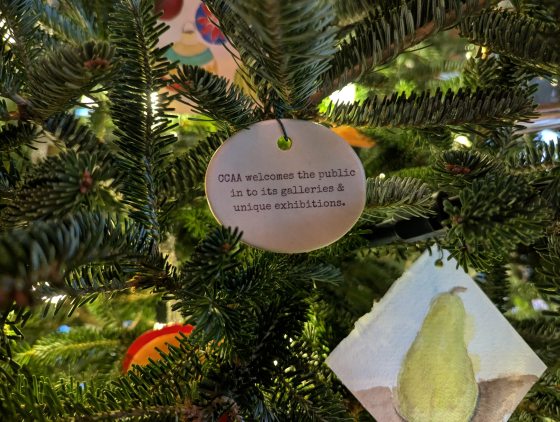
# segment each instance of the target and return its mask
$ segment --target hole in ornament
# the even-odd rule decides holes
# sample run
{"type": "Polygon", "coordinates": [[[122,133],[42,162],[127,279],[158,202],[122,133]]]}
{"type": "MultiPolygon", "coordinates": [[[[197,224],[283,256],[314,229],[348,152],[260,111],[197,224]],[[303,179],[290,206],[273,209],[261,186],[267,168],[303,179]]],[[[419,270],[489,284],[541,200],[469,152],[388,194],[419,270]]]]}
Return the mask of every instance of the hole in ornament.
{"type": "Polygon", "coordinates": [[[291,138],[284,136],[282,136],[278,138],[277,142],[278,148],[284,151],[289,150],[292,146],[292,142],[291,138]]]}

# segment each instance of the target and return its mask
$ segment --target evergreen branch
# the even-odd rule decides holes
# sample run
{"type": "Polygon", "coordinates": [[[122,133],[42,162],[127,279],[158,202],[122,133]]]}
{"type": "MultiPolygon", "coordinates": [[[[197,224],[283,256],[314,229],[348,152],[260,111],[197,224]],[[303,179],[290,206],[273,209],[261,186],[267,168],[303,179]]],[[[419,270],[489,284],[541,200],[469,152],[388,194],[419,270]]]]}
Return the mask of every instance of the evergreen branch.
{"type": "Polygon", "coordinates": [[[205,139],[199,142],[196,146],[192,147],[184,154],[176,158],[172,161],[167,169],[165,178],[162,183],[165,194],[168,198],[176,197],[181,198],[199,186],[204,180],[208,164],[214,153],[221,145],[227,137],[226,133],[221,132],[209,136],[205,139]]]}
{"type": "Polygon", "coordinates": [[[97,352],[108,354],[112,351],[116,351],[121,348],[121,341],[115,338],[111,338],[107,331],[102,332],[95,330],[82,327],[76,327],[66,334],[56,333],[42,337],[28,349],[17,353],[14,358],[20,365],[43,365],[47,366],[60,365],[67,363],[74,363],[79,360],[84,358],[84,352],[92,353],[97,352]]]}
{"type": "Polygon", "coordinates": [[[69,287],[64,290],[72,296],[84,298],[89,294],[104,292],[110,292],[121,291],[127,288],[125,276],[126,272],[120,265],[87,265],[71,271],[68,271],[65,275],[65,284],[69,287]]]}
{"type": "Polygon", "coordinates": [[[511,421],[522,422],[536,422],[544,420],[557,420],[560,416],[560,395],[558,387],[560,379],[560,370],[558,362],[555,362],[553,366],[549,367],[545,372],[537,384],[535,384],[531,390],[521,403],[512,417],[511,421]]]}
{"type": "Polygon", "coordinates": [[[177,139],[170,133],[165,133],[170,129],[169,120],[166,114],[170,100],[167,93],[156,94],[165,87],[164,78],[170,70],[170,65],[164,56],[166,48],[162,49],[157,47],[158,37],[165,31],[166,26],[158,22],[153,13],[153,2],[149,0],[124,0],[116,4],[112,22],[112,41],[118,46],[116,50],[122,64],[115,83],[119,88],[110,92],[112,118],[116,126],[117,144],[120,150],[119,168],[128,176],[123,189],[125,203],[133,207],[132,218],[145,226],[157,245],[161,236],[160,224],[158,220],[158,188],[164,176],[163,164],[168,154],[168,147],[177,139]]]}
{"type": "Polygon", "coordinates": [[[433,166],[433,171],[432,180],[443,190],[449,194],[457,194],[460,190],[469,185],[475,180],[486,175],[486,174],[504,170],[497,161],[488,156],[475,151],[451,150],[442,153],[437,159],[433,166]]]}
{"type": "Polygon", "coordinates": [[[466,86],[474,88],[478,87],[484,89],[522,87],[532,90],[533,79],[536,75],[524,65],[516,63],[505,56],[500,56],[492,55],[481,58],[472,58],[466,62],[463,69],[462,76],[466,86]]]}
{"type": "Polygon", "coordinates": [[[522,150],[511,153],[506,156],[506,164],[512,174],[522,174],[532,178],[532,184],[540,193],[554,211],[556,216],[560,210],[560,175],[559,171],[560,163],[560,152],[557,143],[550,143],[535,141],[529,144],[526,144],[522,150]]]}
{"type": "Polygon", "coordinates": [[[77,103],[81,96],[90,93],[100,84],[110,79],[113,74],[114,50],[110,45],[104,42],[97,42],[91,41],[80,46],[70,45],[48,52],[42,57],[32,63],[28,71],[28,80],[26,86],[26,91],[31,108],[27,111],[40,119],[45,119],[57,112],[63,111],[77,103]]]}
{"type": "Polygon", "coordinates": [[[285,374],[280,374],[276,380],[279,385],[271,394],[269,406],[276,411],[275,413],[279,420],[288,420],[331,421],[349,421],[354,420],[346,414],[346,410],[340,404],[338,400],[333,400],[333,395],[330,386],[317,382],[316,375],[313,371],[302,373],[292,373],[296,371],[287,370],[285,374]]]}
{"type": "Polygon", "coordinates": [[[17,149],[23,146],[30,146],[36,139],[39,134],[39,130],[37,126],[28,122],[19,121],[17,124],[6,124],[0,128],[0,152],[9,152],[17,149]]]}
{"type": "MultiPolygon", "coordinates": [[[[168,345],[168,350],[166,354],[159,350],[158,351],[162,359],[155,361],[151,361],[149,366],[135,366],[130,378],[121,378],[120,381],[121,386],[131,385],[141,385],[146,393],[151,396],[171,388],[185,389],[181,384],[182,379],[178,382],[177,374],[184,373],[191,377],[198,379],[202,378],[204,369],[202,359],[210,357],[211,353],[207,353],[198,346],[193,344],[184,334],[180,333],[176,337],[179,341],[179,345],[168,345]]],[[[190,388],[187,388],[187,395],[191,394],[190,388]]]]}
{"type": "Polygon", "coordinates": [[[312,95],[311,104],[317,104],[325,97],[349,83],[357,79],[371,69],[386,63],[407,49],[427,39],[441,30],[455,25],[468,15],[478,12],[489,5],[489,0],[451,0],[447,2],[436,0],[414,0],[389,11],[387,15],[372,14],[355,25],[352,32],[341,44],[338,51],[331,61],[331,68],[324,77],[321,89],[312,95]]]}
{"type": "MultiPolygon", "coordinates": [[[[20,182],[20,176],[18,171],[14,163],[11,159],[8,169],[1,160],[0,163],[0,200],[1,208],[3,208],[12,200],[14,193],[18,186],[20,182]]],[[[4,222],[0,219],[0,227],[2,227],[4,222]]]]}
{"type": "Polygon", "coordinates": [[[221,276],[227,271],[238,265],[237,259],[241,249],[240,242],[242,235],[237,229],[233,230],[229,228],[221,227],[216,229],[208,235],[206,239],[198,245],[189,262],[183,265],[182,269],[183,275],[189,274],[189,282],[192,282],[193,276],[197,276],[201,279],[216,279],[221,276]]]}
{"type": "Polygon", "coordinates": [[[500,264],[488,269],[485,273],[479,273],[475,280],[484,292],[503,314],[509,311],[511,307],[509,301],[507,299],[510,294],[510,284],[508,279],[509,277],[508,273],[509,269],[505,264],[500,264]]]}
{"type": "Polygon", "coordinates": [[[111,218],[99,213],[87,214],[82,213],[59,220],[54,220],[47,222],[37,222],[24,229],[16,229],[2,233],[0,237],[0,285],[4,297],[14,297],[18,293],[21,297],[20,302],[24,304],[31,299],[31,285],[39,281],[48,281],[55,285],[62,285],[64,275],[67,271],[89,263],[128,257],[133,260],[147,252],[151,246],[147,241],[145,231],[127,220],[111,218]]]}
{"type": "Polygon", "coordinates": [[[337,20],[338,27],[342,27],[345,25],[350,25],[367,17],[368,14],[375,13],[380,14],[383,9],[382,6],[388,6],[388,8],[394,8],[400,6],[401,2],[398,0],[383,0],[383,3],[392,3],[380,5],[378,1],[374,3],[367,0],[333,0],[333,7],[337,20]]]}
{"type": "Polygon", "coordinates": [[[537,268],[537,271],[543,276],[543,280],[535,283],[539,288],[547,293],[544,294],[560,296],[560,237],[553,235],[548,237],[545,245],[538,250],[541,260],[540,264],[537,268]]]}
{"type": "MultiPolygon", "coordinates": [[[[15,339],[20,341],[24,338],[21,330],[31,315],[31,312],[22,307],[18,307],[11,301],[7,304],[0,295],[0,303],[1,307],[0,314],[0,363],[9,363],[12,369],[17,371],[19,369],[19,365],[13,359],[11,347],[15,339]]],[[[4,369],[2,364],[0,366],[0,371],[4,369]]],[[[0,372],[0,378],[3,373],[0,372]]],[[[3,375],[7,375],[5,372],[3,375]]]]}
{"type": "Polygon", "coordinates": [[[42,220],[57,217],[62,217],[70,213],[87,209],[92,210],[96,209],[115,210],[119,208],[118,195],[117,189],[119,184],[115,179],[117,176],[107,152],[85,152],[77,153],[72,149],[53,157],[49,157],[33,168],[26,176],[26,180],[22,187],[15,192],[12,200],[4,212],[8,219],[20,222],[42,220]]]}
{"type": "Polygon", "coordinates": [[[451,225],[445,240],[451,243],[452,254],[463,266],[469,258],[484,257],[489,261],[496,259],[500,262],[504,262],[508,254],[519,244],[529,245],[545,235],[544,230],[551,216],[550,211],[542,199],[527,181],[517,176],[505,175],[498,177],[490,175],[475,180],[459,193],[460,206],[455,206],[446,200],[444,204],[444,210],[450,217],[446,224],[451,225]]]}
{"type": "Polygon", "coordinates": [[[41,52],[41,45],[42,37],[38,25],[38,14],[35,8],[34,0],[0,0],[0,18],[5,22],[2,35],[3,44],[7,38],[14,41],[10,47],[15,53],[13,58],[15,66],[22,75],[26,75],[41,52]]]}
{"type": "Polygon", "coordinates": [[[420,180],[411,178],[399,178],[393,177],[388,179],[370,178],[367,182],[367,188],[366,207],[362,216],[363,220],[377,224],[381,224],[405,220],[415,217],[422,217],[426,218],[434,214],[433,208],[435,204],[435,199],[432,190],[424,183],[420,180]]]}
{"type": "Polygon", "coordinates": [[[92,151],[100,149],[104,143],[85,125],[80,123],[80,121],[71,114],[61,113],[51,117],[44,123],[43,128],[53,136],[64,143],[67,148],[74,148],[78,150],[92,151]]]}
{"type": "Polygon", "coordinates": [[[224,78],[213,74],[197,66],[185,65],[172,76],[175,83],[174,87],[182,97],[177,98],[182,102],[194,108],[198,112],[211,117],[224,130],[238,130],[246,127],[259,120],[259,115],[255,110],[257,106],[252,99],[243,94],[242,90],[235,85],[230,83],[224,78]]]}
{"type": "Polygon", "coordinates": [[[118,264],[106,263],[87,264],[65,272],[63,283],[58,284],[42,283],[35,284],[34,294],[45,302],[41,316],[46,317],[49,313],[50,309],[54,307],[53,317],[63,310],[69,318],[74,312],[78,308],[96,301],[100,295],[104,295],[106,299],[111,299],[120,293],[129,292],[134,289],[151,289],[153,293],[159,290],[171,290],[177,287],[177,269],[172,265],[161,254],[147,256],[122,258],[118,264]],[[52,297],[57,297],[56,305],[50,302],[52,297]]]}
{"type": "Polygon", "coordinates": [[[94,34],[96,38],[108,39],[108,25],[111,15],[115,8],[115,1],[107,0],[58,0],[59,4],[59,9],[64,16],[71,21],[88,32],[94,34]]]}
{"type": "Polygon", "coordinates": [[[329,59],[335,50],[335,32],[332,23],[334,15],[330,3],[319,0],[281,1],[270,0],[260,1],[230,1],[216,0],[208,2],[217,13],[220,21],[228,7],[233,13],[238,23],[239,19],[249,25],[248,31],[244,33],[232,28],[233,18],[228,19],[223,24],[225,33],[231,38],[237,50],[245,57],[244,62],[265,81],[269,83],[272,96],[269,100],[279,114],[287,110],[299,110],[307,106],[309,96],[319,88],[319,78],[329,67],[329,59]]]}
{"type": "MultiPolygon", "coordinates": [[[[119,265],[111,265],[95,264],[93,265],[85,265],[75,269],[68,271],[64,274],[64,282],[59,285],[52,285],[48,282],[36,284],[34,292],[36,296],[41,297],[44,302],[42,313],[43,318],[48,315],[50,310],[54,307],[53,316],[57,315],[63,309],[69,318],[74,312],[78,308],[93,302],[98,298],[100,294],[107,294],[110,298],[114,294],[130,289],[131,285],[126,283],[128,281],[126,272],[119,265]],[[57,297],[58,301],[53,305],[50,298],[57,297]]],[[[133,275],[128,274],[129,278],[133,275]]],[[[132,268],[128,270],[132,272],[132,268]]]]}
{"type": "Polygon", "coordinates": [[[545,172],[558,168],[560,165],[560,152],[559,147],[556,143],[534,142],[524,146],[523,150],[515,154],[510,154],[507,158],[506,163],[508,167],[515,171],[526,172],[544,171],[545,172]]]}
{"type": "Polygon", "coordinates": [[[560,25],[539,20],[517,12],[502,10],[488,10],[477,16],[466,17],[460,24],[461,35],[473,43],[487,47],[496,53],[515,59],[523,66],[528,65],[556,76],[560,71],[560,56],[555,47],[560,34],[560,25]]]}
{"type": "Polygon", "coordinates": [[[408,97],[404,93],[400,95],[396,94],[380,99],[376,97],[367,99],[361,103],[336,105],[331,105],[323,117],[331,123],[338,125],[344,125],[399,128],[431,128],[451,125],[456,126],[474,124],[486,126],[496,126],[513,125],[517,120],[525,121],[534,117],[534,105],[525,90],[519,89],[465,90],[461,89],[456,93],[450,90],[444,93],[438,89],[433,95],[428,91],[419,94],[413,93],[408,97]]]}
{"type": "Polygon", "coordinates": [[[555,365],[558,361],[558,356],[560,352],[560,318],[556,317],[542,317],[538,319],[524,320],[520,321],[511,319],[510,322],[516,330],[544,362],[548,365],[555,365]]]}
{"type": "Polygon", "coordinates": [[[43,26],[48,28],[56,38],[64,42],[81,44],[95,38],[95,33],[82,14],[79,15],[83,18],[79,21],[83,25],[79,25],[76,20],[72,20],[60,13],[58,8],[53,7],[49,4],[45,4],[42,0],[35,0],[36,5],[35,7],[39,12],[38,20],[43,26]]]}

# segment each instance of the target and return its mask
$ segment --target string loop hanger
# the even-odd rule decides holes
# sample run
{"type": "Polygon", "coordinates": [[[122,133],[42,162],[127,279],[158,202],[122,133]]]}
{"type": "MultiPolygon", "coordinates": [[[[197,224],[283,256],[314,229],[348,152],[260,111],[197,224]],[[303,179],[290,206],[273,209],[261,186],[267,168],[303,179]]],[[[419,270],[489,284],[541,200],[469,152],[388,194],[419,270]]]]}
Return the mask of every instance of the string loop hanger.
{"type": "Polygon", "coordinates": [[[288,135],[285,127],[283,123],[280,118],[276,118],[276,120],[279,124],[281,128],[282,132],[283,135],[281,136],[277,139],[277,144],[278,148],[284,151],[289,150],[292,146],[292,140],[288,135]]]}

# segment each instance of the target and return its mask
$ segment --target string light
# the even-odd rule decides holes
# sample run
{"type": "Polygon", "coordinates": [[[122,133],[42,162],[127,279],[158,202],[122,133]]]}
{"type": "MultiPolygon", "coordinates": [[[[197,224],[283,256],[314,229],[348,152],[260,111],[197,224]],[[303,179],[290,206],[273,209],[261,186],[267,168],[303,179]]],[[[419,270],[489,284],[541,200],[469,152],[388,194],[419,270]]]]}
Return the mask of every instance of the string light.
{"type": "Polygon", "coordinates": [[[539,134],[540,139],[544,142],[549,143],[556,143],[558,140],[558,133],[555,131],[548,129],[544,129],[546,130],[542,130],[539,134]]]}
{"type": "Polygon", "coordinates": [[[454,142],[467,147],[471,147],[472,146],[472,142],[469,139],[469,138],[463,135],[459,135],[454,138],[454,142]]]}
{"type": "Polygon", "coordinates": [[[61,300],[67,297],[65,296],[67,295],[55,295],[57,296],[49,297],[45,296],[41,298],[44,302],[52,304],[56,304],[61,300]]]}
{"type": "Polygon", "coordinates": [[[329,98],[335,103],[344,104],[354,103],[356,96],[356,85],[351,83],[347,85],[342,89],[331,94],[329,98]]]}

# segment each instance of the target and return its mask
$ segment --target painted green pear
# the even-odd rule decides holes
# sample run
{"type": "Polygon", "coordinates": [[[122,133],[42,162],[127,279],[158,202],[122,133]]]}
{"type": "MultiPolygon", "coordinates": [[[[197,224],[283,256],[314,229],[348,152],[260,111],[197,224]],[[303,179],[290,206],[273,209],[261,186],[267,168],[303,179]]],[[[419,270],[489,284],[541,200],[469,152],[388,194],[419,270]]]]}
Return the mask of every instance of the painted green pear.
{"type": "Polygon", "coordinates": [[[449,292],[438,295],[433,301],[420,330],[402,362],[396,390],[396,410],[408,422],[470,422],[476,409],[478,396],[478,388],[471,359],[468,354],[465,340],[466,312],[462,301],[457,293],[466,289],[458,287],[449,292]]]}

